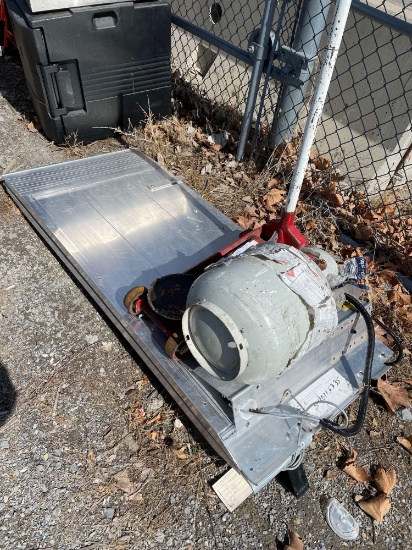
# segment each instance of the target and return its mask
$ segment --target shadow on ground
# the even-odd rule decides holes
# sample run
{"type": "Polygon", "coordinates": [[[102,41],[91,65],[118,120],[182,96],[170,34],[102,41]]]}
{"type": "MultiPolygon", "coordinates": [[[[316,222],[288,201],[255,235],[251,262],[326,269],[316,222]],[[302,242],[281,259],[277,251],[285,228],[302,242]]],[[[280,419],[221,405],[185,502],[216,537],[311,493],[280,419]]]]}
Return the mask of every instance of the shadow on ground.
{"type": "Polygon", "coordinates": [[[5,366],[0,362],[0,427],[5,423],[13,411],[16,401],[17,393],[11,381],[7,370],[5,366]]]}

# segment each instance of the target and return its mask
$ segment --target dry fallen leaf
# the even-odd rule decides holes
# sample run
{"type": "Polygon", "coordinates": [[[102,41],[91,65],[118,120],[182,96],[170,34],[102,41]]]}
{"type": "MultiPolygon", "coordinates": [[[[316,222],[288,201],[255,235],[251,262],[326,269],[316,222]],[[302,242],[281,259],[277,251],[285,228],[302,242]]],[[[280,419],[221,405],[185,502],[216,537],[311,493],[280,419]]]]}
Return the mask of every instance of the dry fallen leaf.
{"type": "Polygon", "coordinates": [[[320,155],[315,156],[316,154],[313,150],[311,153],[311,161],[317,169],[321,170],[325,170],[328,169],[330,165],[330,161],[324,157],[320,155]]]}
{"type": "Polygon", "coordinates": [[[266,208],[270,211],[275,206],[284,201],[284,196],[285,198],[286,191],[281,189],[272,188],[263,198],[266,208]]]}
{"type": "Polygon", "coordinates": [[[323,183],[322,182],[321,195],[327,198],[328,197],[339,192],[338,189],[338,183],[333,181],[325,183],[327,182],[323,183]]]}
{"type": "Polygon", "coordinates": [[[385,493],[388,497],[393,489],[396,483],[397,478],[396,473],[394,469],[390,469],[386,471],[382,467],[378,467],[374,476],[373,481],[378,491],[385,493]]]}
{"type": "Polygon", "coordinates": [[[371,478],[368,474],[365,469],[357,465],[353,464],[350,464],[342,468],[342,470],[358,482],[362,483],[371,480],[371,478]]]}
{"type": "Polygon", "coordinates": [[[305,231],[310,231],[316,227],[318,225],[316,220],[309,220],[306,224],[305,228],[307,230],[305,231]]]}
{"type": "Polygon", "coordinates": [[[35,126],[33,122],[29,122],[27,125],[27,129],[31,132],[34,133],[38,131],[35,126]]]}
{"type": "Polygon", "coordinates": [[[179,459],[184,460],[190,458],[190,456],[189,455],[185,453],[186,446],[179,448],[176,446],[172,445],[170,448],[173,452],[179,459]]]}
{"type": "Polygon", "coordinates": [[[380,378],[379,377],[377,384],[377,388],[384,400],[388,410],[390,411],[393,415],[397,406],[402,406],[408,408],[412,405],[409,400],[407,391],[403,388],[399,386],[392,385],[380,378]]]}
{"type": "Polygon", "coordinates": [[[398,315],[398,319],[402,326],[404,330],[408,331],[408,333],[411,329],[412,323],[412,313],[406,310],[404,309],[406,308],[399,307],[397,310],[398,315]]]}
{"type": "Polygon", "coordinates": [[[246,196],[242,197],[242,201],[248,203],[253,204],[254,201],[253,201],[252,197],[248,195],[249,196],[246,196]]]}
{"type": "Polygon", "coordinates": [[[401,292],[397,290],[393,290],[388,294],[388,298],[392,305],[400,304],[401,305],[410,305],[411,303],[411,296],[408,294],[401,292]]]}
{"type": "Polygon", "coordinates": [[[296,531],[294,530],[292,526],[289,526],[288,529],[289,544],[285,546],[285,550],[303,550],[303,542],[300,538],[296,531]]]}
{"type": "Polygon", "coordinates": [[[342,466],[342,467],[347,465],[350,464],[354,463],[358,455],[357,451],[355,449],[351,449],[351,453],[345,460],[342,466]]]}
{"type": "Polygon", "coordinates": [[[378,279],[392,286],[392,287],[396,287],[399,283],[399,281],[394,271],[387,269],[385,269],[377,273],[378,279]]]}
{"type": "Polygon", "coordinates": [[[128,495],[130,496],[135,494],[137,491],[139,487],[129,479],[129,477],[127,469],[118,474],[116,477],[117,483],[117,487],[128,495]]]}
{"type": "Polygon", "coordinates": [[[318,152],[312,149],[311,148],[309,157],[311,161],[313,161],[319,156],[318,152]]]}
{"type": "Polygon", "coordinates": [[[385,494],[381,494],[367,501],[361,501],[357,503],[363,511],[369,515],[380,524],[383,518],[387,514],[390,509],[391,505],[390,499],[385,494]]]}
{"type": "Polygon", "coordinates": [[[354,463],[357,457],[357,453],[356,450],[352,450],[352,452],[350,456],[346,458],[345,462],[342,464],[341,469],[350,476],[358,482],[365,482],[371,480],[371,478],[368,474],[364,468],[355,464],[354,463]]]}
{"type": "Polygon", "coordinates": [[[244,216],[240,216],[234,221],[239,224],[242,229],[246,229],[245,230],[250,228],[253,222],[252,219],[248,218],[244,216]]]}
{"type": "MultiPolygon", "coordinates": [[[[387,339],[388,332],[381,326],[377,323],[376,322],[374,323],[375,335],[376,339],[386,345],[388,344],[388,337],[387,339]]],[[[380,317],[379,320],[381,321],[380,317]]]]}
{"type": "Polygon", "coordinates": [[[400,437],[398,437],[396,438],[397,442],[401,444],[408,452],[412,454],[412,435],[406,438],[400,437]]]}
{"type": "Polygon", "coordinates": [[[149,421],[147,423],[148,426],[155,423],[160,424],[161,422],[161,413],[159,413],[153,418],[149,421]]]}
{"type": "Polygon", "coordinates": [[[334,206],[338,207],[342,207],[343,206],[345,201],[344,200],[342,196],[338,193],[331,193],[330,196],[330,198],[334,206]]]}

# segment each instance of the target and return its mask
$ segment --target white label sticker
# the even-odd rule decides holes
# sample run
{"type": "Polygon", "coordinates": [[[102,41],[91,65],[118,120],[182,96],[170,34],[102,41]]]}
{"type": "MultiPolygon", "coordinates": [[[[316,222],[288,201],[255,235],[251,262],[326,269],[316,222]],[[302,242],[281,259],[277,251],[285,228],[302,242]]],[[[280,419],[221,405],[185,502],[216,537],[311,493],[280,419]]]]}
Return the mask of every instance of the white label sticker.
{"type": "Polygon", "coordinates": [[[220,499],[231,513],[235,509],[250,496],[253,492],[248,482],[235,470],[232,468],[212,486],[220,499]]]}
{"type": "Polygon", "coordinates": [[[337,405],[335,406],[327,403],[318,403],[312,406],[308,411],[309,414],[322,418],[328,417],[334,412],[336,412],[336,407],[344,404],[346,400],[354,394],[356,390],[345,378],[334,369],[331,369],[307,388],[301,392],[292,399],[289,404],[301,410],[305,410],[312,404],[318,401],[328,401],[337,405]]]}

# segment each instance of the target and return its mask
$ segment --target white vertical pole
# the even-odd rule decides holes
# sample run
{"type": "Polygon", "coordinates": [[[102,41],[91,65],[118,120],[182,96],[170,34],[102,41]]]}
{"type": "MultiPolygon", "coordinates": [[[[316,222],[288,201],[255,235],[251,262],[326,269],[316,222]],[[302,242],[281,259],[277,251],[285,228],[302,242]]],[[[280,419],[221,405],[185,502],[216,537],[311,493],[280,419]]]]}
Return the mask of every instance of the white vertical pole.
{"type": "Polygon", "coordinates": [[[310,151],[314,141],[318,124],[322,113],[342,38],[351,5],[351,0],[336,0],[336,5],[331,24],[327,42],[313,96],[310,110],[303,135],[301,147],[298,156],[297,163],[294,170],[285,207],[286,213],[291,213],[295,212],[299,196],[310,155],[310,151]]]}

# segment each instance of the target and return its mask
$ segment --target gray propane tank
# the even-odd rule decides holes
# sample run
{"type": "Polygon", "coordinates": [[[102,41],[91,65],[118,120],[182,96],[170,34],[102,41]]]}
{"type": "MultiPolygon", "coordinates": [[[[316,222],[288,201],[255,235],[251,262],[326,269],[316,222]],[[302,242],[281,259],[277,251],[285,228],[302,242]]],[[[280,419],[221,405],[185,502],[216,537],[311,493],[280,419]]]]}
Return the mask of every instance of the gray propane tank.
{"type": "Polygon", "coordinates": [[[338,270],[336,263],[330,255],[312,247],[309,252],[326,261],[326,268],[323,272],[306,254],[286,245],[263,243],[251,247],[239,256],[226,258],[208,268],[193,284],[187,297],[187,307],[182,320],[183,332],[190,351],[199,364],[212,375],[224,380],[236,379],[246,384],[254,384],[280,375],[292,360],[296,359],[325,340],[337,326],[337,309],[327,277],[337,276],[338,270]]]}

